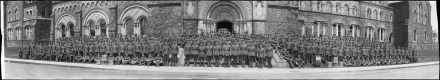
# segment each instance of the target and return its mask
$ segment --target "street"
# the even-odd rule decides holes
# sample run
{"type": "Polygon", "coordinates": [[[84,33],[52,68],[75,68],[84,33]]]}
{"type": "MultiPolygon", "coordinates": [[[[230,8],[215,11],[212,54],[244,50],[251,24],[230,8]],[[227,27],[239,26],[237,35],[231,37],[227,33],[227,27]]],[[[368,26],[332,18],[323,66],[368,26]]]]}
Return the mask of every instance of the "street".
{"type": "Polygon", "coordinates": [[[279,73],[277,74],[273,73],[269,74],[255,73],[250,74],[230,73],[193,73],[171,72],[162,72],[140,71],[116,70],[112,70],[96,69],[88,68],[68,67],[49,65],[30,64],[20,63],[9,63],[5,62],[5,73],[3,77],[7,79],[26,79],[30,78],[35,79],[93,79],[132,79],[192,79],[221,79],[225,78],[230,79],[439,79],[439,65],[424,66],[407,68],[392,69],[380,70],[364,71],[348,72],[340,72],[318,73],[296,73],[284,74],[279,73]]]}

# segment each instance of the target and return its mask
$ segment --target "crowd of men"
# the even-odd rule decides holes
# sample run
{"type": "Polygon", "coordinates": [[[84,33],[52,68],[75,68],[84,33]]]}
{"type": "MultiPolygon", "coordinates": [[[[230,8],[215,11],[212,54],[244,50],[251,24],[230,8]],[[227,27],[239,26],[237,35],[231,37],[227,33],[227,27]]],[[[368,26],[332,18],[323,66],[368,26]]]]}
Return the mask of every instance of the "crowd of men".
{"type": "Polygon", "coordinates": [[[410,47],[409,48],[395,47],[390,43],[384,42],[371,41],[367,39],[345,36],[347,37],[298,35],[287,35],[254,34],[250,35],[234,34],[224,32],[219,33],[199,34],[191,34],[187,33],[183,34],[153,34],[140,36],[134,35],[127,36],[119,34],[114,36],[107,37],[103,35],[99,36],[65,37],[46,44],[39,44],[41,43],[32,44],[19,50],[19,57],[24,59],[45,60],[51,61],[70,62],[95,63],[102,61],[108,61],[104,63],[119,65],[135,65],[158,66],[178,66],[179,59],[178,55],[180,47],[184,49],[185,62],[183,66],[214,67],[253,67],[264,68],[262,67],[272,68],[272,64],[273,56],[280,56],[280,58],[287,60],[291,68],[296,67],[300,67],[306,65],[311,65],[316,67],[337,61],[342,62],[344,66],[363,66],[400,64],[416,62],[418,61],[417,51],[410,47]]]}

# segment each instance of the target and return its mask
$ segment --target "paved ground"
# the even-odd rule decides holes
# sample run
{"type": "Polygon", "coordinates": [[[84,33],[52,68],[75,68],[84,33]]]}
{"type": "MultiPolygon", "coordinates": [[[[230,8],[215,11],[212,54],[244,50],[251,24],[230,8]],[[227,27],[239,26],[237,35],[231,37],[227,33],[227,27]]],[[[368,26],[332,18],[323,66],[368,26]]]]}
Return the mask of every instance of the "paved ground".
{"type": "Polygon", "coordinates": [[[198,78],[204,79],[208,78],[215,79],[226,78],[241,79],[245,78],[258,79],[267,79],[271,78],[288,79],[421,79],[419,78],[428,79],[439,79],[439,65],[424,66],[408,68],[391,69],[383,70],[362,71],[350,72],[338,72],[316,73],[299,73],[281,74],[277,73],[265,74],[254,73],[250,74],[236,73],[193,73],[171,72],[164,72],[142,71],[113,70],[93,69],[89,68],[67,67],[48,65],[29,64],[17,63],[5,63],[5,73],[3,78],[9,78],[18,79],[27,78],[50,79],[66,78],[77,79],[91,79],[89,78],[97,79],[114,78],[145,79],[163,79],[167,78],[178,79],[191,79],[198,78]]]}

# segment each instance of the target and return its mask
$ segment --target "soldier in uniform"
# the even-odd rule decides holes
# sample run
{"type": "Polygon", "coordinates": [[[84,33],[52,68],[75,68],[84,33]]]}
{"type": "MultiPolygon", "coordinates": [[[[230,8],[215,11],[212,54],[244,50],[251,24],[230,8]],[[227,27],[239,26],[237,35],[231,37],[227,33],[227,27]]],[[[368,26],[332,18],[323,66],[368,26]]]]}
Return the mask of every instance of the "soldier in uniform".
{"type": "Polygon", "coordinates": [[[256,52],[255,44],[252,40],[251,43],[247,46],[248,48],[248,58],[247,58],[249,63],[249,67],[252,68],[253,68],[253,66],[255,62],[255,58],[256,54],[255,56],[256,52]]]}
{"type": "Polygon", "coordinates": [[[192,50],[192,41],[186,41],[184,48],[185,50],[184,49],[185,53],[184,51],[185,59],[184,67],[185,66],[189,66],[189,64],[190,66],[189,61],[192,57],[192,52],[191,54],[192,50]]]}
{"type": "Polygon", "coordinates": [[[206,48],[206,44],[204,40],[201,40],[200,45],[198,47],[198,51],[199,53],[197,57],[198,57],[197,61],[199,62],[198,65],[200,67],[204,67],[205,65],[205,60],[206,48]]]}
{"type": "Polygon", "coordinates": [[[239,42],[235,41],[233,41],[232,44],[231,48],[231,52],[229,53],[233,54],[231,56],[233,61],[232,64],[233,67],[237,67],[238,59],[238,54],[239,44],[238,46],[239,42]]]}
{"type": "Polygon", "coordinates": [[[272,52],[273,54],[272,50],[273,52],[273,47],[268,43],[267,42],[265,48],[266,46],[266,51],[265,49],[266,53],[265,51],[266,55],[265,53],[266,60],[268,64],[268,68],[272,68],[272,63],[271,63],[273,56],[272,52]]]}
{"type": "Polygon", "coordinates": [[[213,53],[214,59],[214,61],[215,67],[219,67],[220,66],[220,62],[218,61],[220,61],[220,57],[222,48],[222,46],[220,42],[221,41],[215,41],[215,46],[213,47],[214,51],[213,53]]]}
{"type": "Polygon", "coordinates": [[[178,57],[179,48],[178,43],[176,39],[174,39],[172,43],[171,48],[172,49],[171,52],[172,50],[171,55],[172,58],[171,63],[172,63],[171,66],[177,66],[178,60],[179,60],[178,57]]]}
{"type": "Polygon", "coordinates": [[[171,52],[170,49],[171,51],[170,47],[170,43],[169,42],[165,42],[163,43],[164,45],[162,47],[163,58],[164,62],[163,60],[164,64],[164,66],[169,66],[170,64],[169,65],[170,61],[170,56],[171,52]]]}
{"type": "Polygon", "coordinates": [[[195,40],[192,45],[192,48],[191,52],[192,50],[191,54],[192,52],[192,57],[194,65],[192,66],[196,67],[198,64],[198,59],[199,61],[198,57],[199,51],[199,46],[201,43],[200,44],[198,40],[195,40]]]}
{"type": "Polygon", "coordinates": [[[248,50],[247,43],[245,41],[241,40],[240,49],[239,55],[241,56],[240,60],[241,58],[241,63],[242,67],[245,67],[246,62],[248,57],[247,58],[248,50]]]}
{"type": "Polygon", "coordinates": [[[212,41],[208,41],[207,43],[206,50],[206,54],[208,63],[208,67],[212,67],[211,64],[211,63],[213,59],[212,54],[213,56],[213,42],[212,41]]]}

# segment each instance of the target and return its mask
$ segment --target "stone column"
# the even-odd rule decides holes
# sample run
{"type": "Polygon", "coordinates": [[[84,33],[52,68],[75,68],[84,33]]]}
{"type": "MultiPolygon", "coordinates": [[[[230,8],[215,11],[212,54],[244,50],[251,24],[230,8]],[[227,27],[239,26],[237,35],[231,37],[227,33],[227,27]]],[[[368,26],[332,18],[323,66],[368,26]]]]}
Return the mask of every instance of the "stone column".
{"type": "Polygon", "coordinates": [[[309,23],[312,25],[310,25],[312,29],[311,30],[311,35],[312,35],[316,34],[314,32],[315,23],[313,22],[309,23]]]}
{"type": "Polygon", "coordinates": [[[339,30],[340,24],[336,24],[336,36],[339,36],[339,30]]]}
{"type": "Polygon", "coordinates": [[[198,22],[198,28],[197,33],[200,34],[201,34],[202,28],[203,26],[204,28],[203,22],[204,21],[200,20],[198,22]]]}
{"type": "Polygon", "coordinates": [[[248,35],[253,34],[251,33],[255,33],[253,31],[253,27],[256,27],[254,26],[253,26],[251,21],[249,21],[249,23],[248,21],[246,25],[248,25],[246,27],[248,35]]]}

